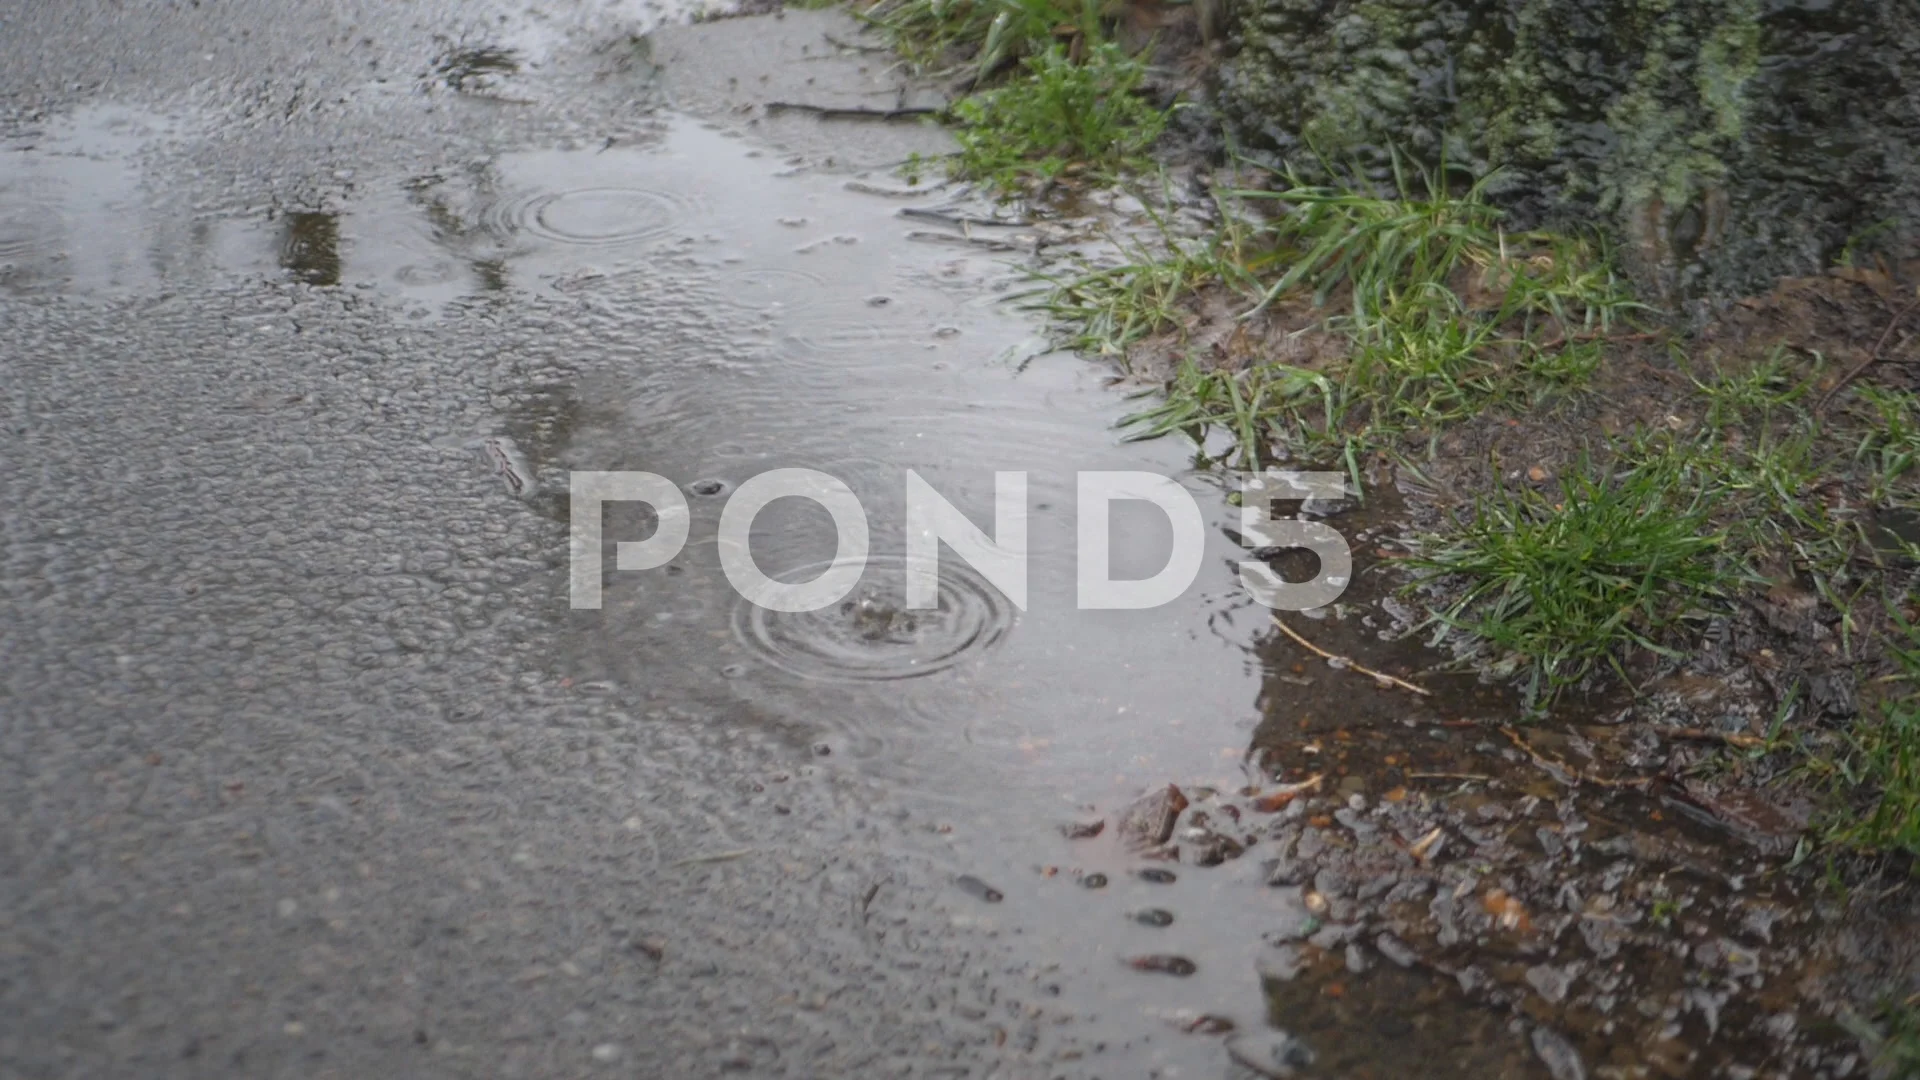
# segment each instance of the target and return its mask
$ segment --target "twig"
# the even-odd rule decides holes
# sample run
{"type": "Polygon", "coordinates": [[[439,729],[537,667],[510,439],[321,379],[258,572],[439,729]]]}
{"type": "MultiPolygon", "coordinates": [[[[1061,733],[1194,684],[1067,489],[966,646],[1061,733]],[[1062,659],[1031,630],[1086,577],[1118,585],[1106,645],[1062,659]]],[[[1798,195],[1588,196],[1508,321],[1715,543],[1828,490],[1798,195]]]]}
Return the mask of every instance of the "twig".
{"type": "Polygon", "coordinates": [[[1602,787],[1645,787],[1652,782],[1652,776],[1626,779],[1610,779],[1587,774],[1561,761],[1545,756],[1531,746],[1517,731],[1510,727],[1502,727],[1501,731],[1518,747],[1530,756],[1535,764],[1570,786],[1576,787],[1583,782],[1592,783],[1602,787]]]}
{"type": "Polygon", "coordinates": [[[1916,297],[1896,314],[1883,332],[1866,359],[1847,371],[1823,396],[1815,407],[1815,412],[1822,412],[1834,397],[1880,358],[1881,351],[1894,331],[1916,307],[1920,307],[1920,293],[1916,293],[1916,297]]]}
{"type": "Polygon", "coordinates": [[[1394,676],[1368,668],[1347,657],[1338,656],[1328,652],[1313,644],[1291,628],[1276,613],[1272,620],[1278,628],[1298,644],[1324,659],[1346,667],[1361,674],[1369,676],[1380,682],[1401,688],[1423,696],[1432,696],[1430,691],[1394,676]]]}
{"type": "Polygon", "coordinates": [[[1491,782],[1493,778],[1487,775],[1463,773],[1441,772],[1413,772],[1405,774],[1408,779],[1422,779],[1455,780],[1466,782],[1491,782]]]}
{"type": "Polygon", "coordinates": [[[1691,728],[1661,729],[1659,733],[1669,738],[1693,741],[1720,742],[1740,749],[1764,748],[1770,744],[1766,738],[1749,734],[1725,733],[1705,729],[1691,728]]]}
{"type": "Polygon", "coordinates": [[[824,119],[861,119],[886,121],[944,114],[944,108],[923,107],[906,107],[891,109],[874,109],[858,107],[830,107],[804,103],[782,102],[767,102],[762,108],[769,114],[784,111],[806,112],[824,119]]]}
{"type": "Polygon", "coordinates": [[[1034,223],[1028,219],[1000,219],[980,217],[936,209],[915,207],[903,207],[898,212],[899,216],[935,221],[957,226],[1024,227],[1031,227],[1034,223]]]}
{"type": "Polygon", "coordinates": [[[1032,250],[1033,244],[1020,244],[1004,240],[936,232],[925,230],[916,230],[906,233],[905,240],[916,241],[976,247],[991,251],[1012,252],[1020,252],[1032,250]]]}

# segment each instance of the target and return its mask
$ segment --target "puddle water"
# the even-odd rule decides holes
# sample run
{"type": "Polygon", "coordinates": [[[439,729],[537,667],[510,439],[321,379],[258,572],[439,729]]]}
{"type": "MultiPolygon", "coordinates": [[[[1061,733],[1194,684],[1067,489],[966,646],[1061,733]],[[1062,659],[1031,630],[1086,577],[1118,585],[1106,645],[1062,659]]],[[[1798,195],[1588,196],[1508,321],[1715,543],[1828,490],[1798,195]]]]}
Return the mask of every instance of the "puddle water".
{"type": "Polygon", "coordinates": [[[188,133],[190,124],[118,106],[92,106],[59,119],[35,133],[0,142],[0,290],[16,293],[143,291],[155,290],[169,274],[203,274],[209,266],[228,265],[245,252],[256,267],[271,266],[274,259],[259,230],[236,222],[199,222],[167,217],[157,210],[144,183],[142,155],[188,133]]]}

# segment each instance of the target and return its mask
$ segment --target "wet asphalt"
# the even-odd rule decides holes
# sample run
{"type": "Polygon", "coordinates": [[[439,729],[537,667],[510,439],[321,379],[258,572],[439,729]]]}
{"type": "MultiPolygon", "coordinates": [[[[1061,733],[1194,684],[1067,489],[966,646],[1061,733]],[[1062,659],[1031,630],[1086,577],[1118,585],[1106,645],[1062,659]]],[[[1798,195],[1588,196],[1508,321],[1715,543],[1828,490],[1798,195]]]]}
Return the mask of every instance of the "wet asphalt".
{"type": "MultiPolygon", "coordinates": [[[[1085,909],[1084,890],[1061,883],[1040,923],[998,916],[954,877],[978,869],[1019,905],[1079,801],[1243,750],[1259,682],[1240,633],[1205,629],[1231,579],[1225,560],[1178,616],[1083,625],[997,608],[967,582],[929,655],[998,649],[1001,675],[950,673],[917,692],[860,677],[845,628],[739,626],[706,561],[611,592],[605,613],[566,610],[566,470],[640,468],[734,484],[769,464],[819,464],[896,493],[900,467],[916,464],[975,513],[990,508],[992,467],[1178,467],[1179,454],[1120,449],[1107,426],[1124,407],[1091,366],[1060,357],[1026,372],[1035,325],[990,303],[1005,269],[973,252],[882,235],[895,204],[843,191],[845,172],[945,145],[928,129],[824,137],[801,117],[718,133],[683,114],[725,119],[758,68],[784,81],[763,91],[884,99],[896,76],[866,53],[816,65],[818,40],[776,26],[743,43],[705,24],[641,40],[672,13],[644,4],[5,3],[0,4],[0,888],[0,1077],[1140,1076],[1185,1054],[1220,1068],[1217,1046],[1124,1049],[1160,989],[1118,991],[1113,954],[1067,946],[1085,909]],[[790,326],[776,286],[859,311],[790,326]],[[1177,712],[1219,719],[1151,748],[1125,740],[1177,712]],[[832,367],[849,342],[870,348],[863,367],[832,367]],[[1122,725],[1075,742],[1076,716],[1122,725]],[[904,399],[908,418],[861,427],[904,399]]],[[[1060,470],[1037,482],[1042,529],[1073,481],[1060,470]]],[[[1043,598],[1072,588],[1059,561],[1035,571],[1043,598]]],[[[814,559],[802,522],[773,558],[814,559]]],[[[1259,1007],[1249,967],[1228,989],[1259,1007]]]]}

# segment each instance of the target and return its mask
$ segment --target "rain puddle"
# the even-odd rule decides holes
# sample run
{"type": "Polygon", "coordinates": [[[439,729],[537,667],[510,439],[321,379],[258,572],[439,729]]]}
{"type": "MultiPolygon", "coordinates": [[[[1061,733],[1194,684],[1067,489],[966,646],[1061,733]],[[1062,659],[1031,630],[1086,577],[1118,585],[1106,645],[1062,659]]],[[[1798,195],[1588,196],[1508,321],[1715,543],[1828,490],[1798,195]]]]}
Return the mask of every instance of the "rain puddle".
{"type": "MultiPolygon", "coordinates": [[[[1848,1075],[1857,1067],[1810,1008],[1832,936],[1760,827],[1743,835],[1684,787],[1628,781],[1655,772],[1673,748],[1632,742],[1605,726],[1513,730],[1514,702],[1462,676],[1431,673],[1436,658],[1406,639],[1382,575],[1400,519],[1391,482],[1373,477],[1364,503],[1327,519],[1354,547],[1359,581],[1330,609],[1284,616],[1290,637],[1239,586],[1238,509],[1180,444],[1119,444],[1112,425],[1129,408],[1098,365],[1048,350],[1034,322],[996,298],[1030,286],[1008,259],[900,210],[937,205],[948,193],[886,198],[836,176],[790,169],[753,143],[678,119],[657,143],[496,154],[414,177],[362,179],[345,205],[280,211],[267,218],[171,222],[144,201],[139,158],[172,129],[138,113],[99,109],[0,154],[0,289],[156,290],[175,272],[253,274],[374,293],[424,318],[446,304],[485,304],[514,290],[558,290],[599,306],[647,310],[649,332],[609,340],[584,377],[491,424],[440,436],[540,512],[563,522],[569,470],[646,470],[682,486],[691,512],[688,544],[654,571],[608,571],[604,609],[567,613],[563,676],[663,717],[684,706],[803,740],[870,792],[862,825],[903,854],[932,852],[952,878],[951,919],[995,934],[1009,968],[1042,973],[1062,1051],[1117,1075],[1214,1075],[1229,1063],[1262,1076],[1515,1076],[1848,1075]],[[808,468],[839,478],[865,507],[874,554],[845,598],[817,611],[783,614],[746,603],[727,582],[716,537],[729,496],[758,473],[808,468]],[[1202,507],[1206,548],[1196,583],[1170,605],[1143,611],[1078,611],[1077,476],[1102,469],[1172,476],[1202,507]],[[910,469],[983,529],[994,521],[997,472],[1025,472],[1030,555],[1024,608],[944,550],[936,607],[907,606],[905,492],[910,469]],[[1431,697],[1373,678],[1340,656],[1422,687],[1431,697]]],[[[785,498],[755,518],[750,554],[763,573],[788,581],[811,579],[839,557],[833,524],[819,505],[785,498]]],[[[1112,577],[1148,578],[1167,563],[1174,536],[1158,509],[1128,501],[1112,507],[1112,577]]],[[[463,93],[495,85],[513,57],[469,56],[440,73],[463,93]]],[[[656,523],[636,504],[608,506],[606,543],[644,538],[656,523]]]]}

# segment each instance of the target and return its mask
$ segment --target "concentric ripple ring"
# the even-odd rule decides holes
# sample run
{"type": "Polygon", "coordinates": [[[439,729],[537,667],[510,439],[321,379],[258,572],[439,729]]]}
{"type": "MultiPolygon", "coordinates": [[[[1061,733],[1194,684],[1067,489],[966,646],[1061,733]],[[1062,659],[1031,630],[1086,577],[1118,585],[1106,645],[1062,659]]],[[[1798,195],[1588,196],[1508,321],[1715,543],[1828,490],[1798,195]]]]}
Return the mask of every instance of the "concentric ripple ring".
{"type": "MultiPolygon", "coordinates": [[[[1001,593],[960,560],[951,557],[941,560],[935,608],[909,609],[905,606],[906,560],[897,556],[870,557],[860,583],[844,598],[818,611],[791,613],[771,611],[741,598],[734,610],[733,626],[737,638],[760,659],[784,671],[810,679],[851,682],[909,679],[945,671],[988,651],[1004,638],[1014,622],[1014,607],[1001,593]]],[[[822,561],[780,576],[794,580],[812,580],[834,564],[822,561]]]]}
{"type": "Polygon", "coordinates": [[[491,226],[498,232],[524,232],[540,238],[573,245],[603,245],[631,243],[657,238],[667,233],[686,217],[682,206],[669,195],[638,188],[601,187],[539,194],[495,207],[489,215],[491,226]]]}

